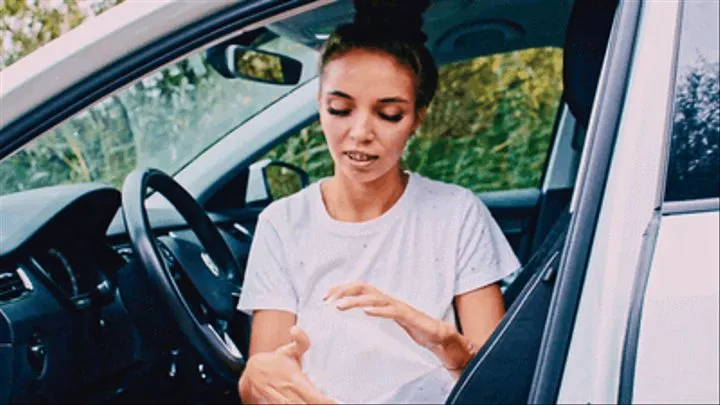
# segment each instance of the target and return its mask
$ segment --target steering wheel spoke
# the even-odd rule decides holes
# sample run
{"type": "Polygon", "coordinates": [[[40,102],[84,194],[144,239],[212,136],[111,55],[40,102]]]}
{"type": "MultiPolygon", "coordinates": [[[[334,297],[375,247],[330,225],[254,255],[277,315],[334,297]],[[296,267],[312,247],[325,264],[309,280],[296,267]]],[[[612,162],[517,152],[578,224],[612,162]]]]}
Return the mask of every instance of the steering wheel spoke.
{"type": "Polygon", "coordinates": [[[207,335],[211,338],[216,340],[224,347],[228,354],[241,361],[244,360],[243,356],[236,344],[232,338],[229,334],[226,328],[224,328],[217,326],[212,323],[204,324],[204,330],[207,335]]]}

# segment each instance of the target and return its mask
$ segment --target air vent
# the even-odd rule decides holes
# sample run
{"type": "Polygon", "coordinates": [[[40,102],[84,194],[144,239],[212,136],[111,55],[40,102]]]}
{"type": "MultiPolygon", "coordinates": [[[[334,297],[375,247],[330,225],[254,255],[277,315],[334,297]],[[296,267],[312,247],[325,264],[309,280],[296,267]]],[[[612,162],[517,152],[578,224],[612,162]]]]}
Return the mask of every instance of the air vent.
{"type": "Polygon", "coordinates": [[[0,270],[0,303],[5,303],[19,298],[33,289],[32,284],[23,269],[19,268],[12,271],[0,270]]]}

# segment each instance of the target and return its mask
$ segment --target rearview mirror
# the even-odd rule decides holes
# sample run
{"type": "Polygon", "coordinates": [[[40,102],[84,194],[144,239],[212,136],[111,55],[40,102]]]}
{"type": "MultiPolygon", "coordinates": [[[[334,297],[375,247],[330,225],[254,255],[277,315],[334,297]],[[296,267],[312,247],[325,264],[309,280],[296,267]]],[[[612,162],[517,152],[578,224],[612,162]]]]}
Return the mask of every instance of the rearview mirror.
{"type": "Polygon", "coordinates": [[[299,83],[302,70],[302,62],[285,55],[234,44],[208,50],[207,59],[211,66],[223,76],[229,78],[241,78],[266,83],[284,85],[294,85],[299,83]]]}

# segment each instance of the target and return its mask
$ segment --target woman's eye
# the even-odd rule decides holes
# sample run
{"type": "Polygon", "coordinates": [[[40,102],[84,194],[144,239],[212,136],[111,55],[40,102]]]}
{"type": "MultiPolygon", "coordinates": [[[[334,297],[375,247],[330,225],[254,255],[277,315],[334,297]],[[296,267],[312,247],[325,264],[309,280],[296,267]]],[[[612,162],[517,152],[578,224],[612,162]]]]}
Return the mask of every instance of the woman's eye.
{"type": "Polygon", "coordinates": [[[403,116],[402,112],[397,114],[391,115],[392,114],[379,113],[380,117],[385,120],[395,123],[396,123],[402,120],[403,116]]]}
{"type": "Polygon", "coordinates": [[[346,116],[350,114],[351,110],[349,109],[335,109],[331,107],[328,107],[327,112],[332,115],[341,116],[346,116]]]}

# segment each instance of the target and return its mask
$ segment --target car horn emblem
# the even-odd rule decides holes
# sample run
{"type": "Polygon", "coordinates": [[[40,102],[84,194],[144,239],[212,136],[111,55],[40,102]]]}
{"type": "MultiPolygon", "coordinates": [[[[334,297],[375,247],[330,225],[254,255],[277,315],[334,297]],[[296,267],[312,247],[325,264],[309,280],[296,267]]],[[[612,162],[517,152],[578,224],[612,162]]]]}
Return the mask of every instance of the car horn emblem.
{"type": "Polygon", "coordinates": [[[210,271],[212,274],[216,276],[216,277],[220,275],[220,272],[218,267],[217,266],[211,258],[206,252],[202,252],[201,257],[206,266],[210,271]]]}

